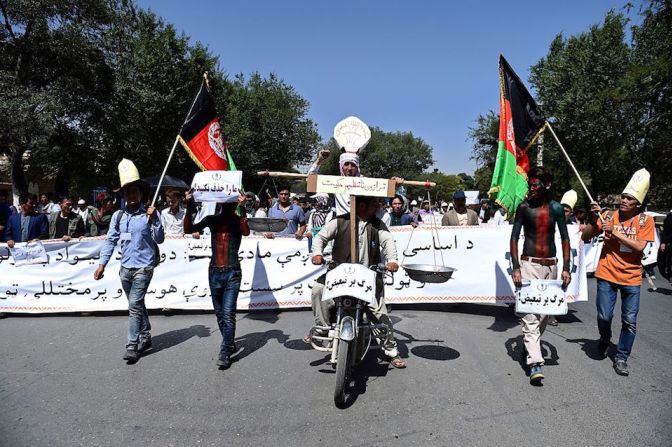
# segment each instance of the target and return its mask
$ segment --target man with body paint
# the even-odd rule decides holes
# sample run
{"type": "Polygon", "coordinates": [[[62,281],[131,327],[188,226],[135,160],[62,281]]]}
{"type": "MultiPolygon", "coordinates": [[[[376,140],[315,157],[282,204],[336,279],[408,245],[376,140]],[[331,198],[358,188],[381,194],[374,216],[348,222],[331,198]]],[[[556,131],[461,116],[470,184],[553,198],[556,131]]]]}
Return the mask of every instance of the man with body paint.
{"type": "MultiPolygon", "coordinates": [[[[535,167],[528,172],[528,198],[517,207],[511,236],[510,247],[513,268],[512,275],[514,285],[518,288],[522,287],[522,279],[557,279],[557,264],[555,240],[556,223],[560,233],[562,244],[563,264],[561,277],[564,288],[571,282],[570,265],[570,245],[563,206],[549,199],[552,176],[541,167],[535,167]],[[519,262],[518,245],[521,229],[524,229],[525,238],[522,255],[519,262]]],[[[541,338],[547,323],[547,315],[527,314],[521,316],[524,343],[531,384],[540,384],[544,376],[542,369],[544,361],[541,351],[541,338]]]]}

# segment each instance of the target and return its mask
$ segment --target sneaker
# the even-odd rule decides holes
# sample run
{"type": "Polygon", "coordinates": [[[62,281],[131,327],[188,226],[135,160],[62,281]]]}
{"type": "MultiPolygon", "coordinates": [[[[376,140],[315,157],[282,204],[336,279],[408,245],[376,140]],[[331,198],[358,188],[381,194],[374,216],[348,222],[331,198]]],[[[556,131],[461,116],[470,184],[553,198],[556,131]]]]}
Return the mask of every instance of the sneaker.
{"type": "Polygon", "coordinates": [[[226,369],[230,367],[231,362],[230,357],[228,353],[222,353],[224,354],[220,354],[216,364],[220,369],[226,369]]]}
{"type": "Polygon", "coordinates": [[[146,339],[142,340],[138,346],[138,352],[143,352],[149,350],[152,346],[152,340],[150,335],[146,339]]]}
{"type": "Polygon", "coordinates": [[[139,358],[139,354],[136,350],[135,348],[127,348],[125,353],[123,357],[123,359],[130,363],[132,363],[136,362],[139,358]]]}
{"type": "Polygon", "coordinates": [[[236,343],[234,342],[231,346],[227,346],[226,349],[229,354],[229,355],[233,354],[238,351],[238,349],[236,343]]]}
{"type": "Polygon", "coordinates": [[[618,375],[624,376],[628,376],[629,374],[628,366],[625,360],[621,359],[616,359],[613,364],[613,367],[615,371],[618,375]]]}
{"type": "Polygon", "coordinates": [[[535,364],[531,366],[530,371],[530,383],[533,384],[540,384],[542,379],[545,377],[542,371],[542,368],[540,364],[535,364]]]}
{"type": "Polygon", "coordinates": [[[598,355],[603,359],[607,357],[608,351],[611,343],[609,341],[605,341],[601,339],[598,342],[598,355]]]}

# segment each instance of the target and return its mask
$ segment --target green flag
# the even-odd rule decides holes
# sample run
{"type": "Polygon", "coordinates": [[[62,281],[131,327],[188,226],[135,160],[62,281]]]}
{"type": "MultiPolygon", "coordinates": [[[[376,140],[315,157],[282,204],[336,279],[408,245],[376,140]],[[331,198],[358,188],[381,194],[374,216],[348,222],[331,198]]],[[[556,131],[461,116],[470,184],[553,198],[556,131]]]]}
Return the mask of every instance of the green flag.
{"type": "Polygon", "coordinates": [[[500,55],[499,71],[500,75],[500,123],[498,152],[489,194],[494,195],[495,201],[507,210],[509,218],[513,217],[519,204],[525,199],[528,190],[527,176],[530,166],[527,152],[529,147],[545,128],[546,121],[543,113],[521,81],[505,59],[500,55]]]}

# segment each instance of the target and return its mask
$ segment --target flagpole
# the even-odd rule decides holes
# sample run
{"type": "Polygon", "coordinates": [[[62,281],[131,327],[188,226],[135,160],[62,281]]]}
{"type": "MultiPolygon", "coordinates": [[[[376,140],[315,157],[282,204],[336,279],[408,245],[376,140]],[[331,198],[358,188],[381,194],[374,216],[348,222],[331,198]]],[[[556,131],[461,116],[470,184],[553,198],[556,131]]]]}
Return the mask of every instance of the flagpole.
{"type": "MultiPolygon", "coordinates": [[[[175,140],[170,153],[159,180],[151,205],[153,207],[156,201],[164,178],[168,168],[169,164],[172,159],[173,155],[179,141],[181,132],[184,125],[189,117],[198,97],[198,92],[193,101],[175,140]]],[[[205,72],[203,76],[204,81],[206,85],[206,90],[209,86],[207,76],[207,72],[205,72]]]]}
{"type": "Polygon", "coordinates": [[[550,123],[546,120],[546,126],[551,132],[555,140],[558,144],[562,152],[570,165],[583,188],[589,199],[591,203],[594,201],[585,184],[582,178],[573,163],[559,139],[553,129],[550,123]]]}
{"type": "Polygon", "coordinates": [[[158,196],[162,182],[164,178],[168,168],[169,164],[172,159],[173,155],[179,141],[179,133],[175,140],[170,153],[159,180],[153,199],[151,203],[151,207],[154,206],[158,196]]]}
{"type": "MultiPolygon", "coordinates": [[[[590,201],[590,203],[596,203],[587,188],[582,178],[573,163],[559,139],[553,129],[550,123],[546,120],[546,126],[551,132],[555,140],[558,144],[561,150],[582,186],[590,201]]],[[[601,221],[604,222],[604,219],[601,214],[597,213],[601,221]]]]}

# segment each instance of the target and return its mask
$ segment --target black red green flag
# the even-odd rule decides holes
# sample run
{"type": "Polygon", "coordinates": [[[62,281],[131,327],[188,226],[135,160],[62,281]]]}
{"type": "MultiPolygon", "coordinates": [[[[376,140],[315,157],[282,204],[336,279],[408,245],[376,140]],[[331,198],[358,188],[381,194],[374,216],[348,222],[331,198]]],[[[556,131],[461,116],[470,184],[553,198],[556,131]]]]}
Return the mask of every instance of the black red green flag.
{"type": "Polygon", "coordinates": [[[528,149],[545,128],[546,120],[543,112],[504,57],[500,55],[499,65],[500,83],[500,118],[499,145],[496,163],[489,193],[494,195],[496,202],[508,210],[509,218],[513,216],[518,206],[524,199],[527,193],[527,173],[530,168],[528,156],[528,149]]]}
{"type": "Polygon", "coordinates": [[[215,106],[215,101],[208,88],[205,77],[179,135],[179,141],[197,165],[203,170],[228,170],[230,156],[224,141],[215,106]]]}

